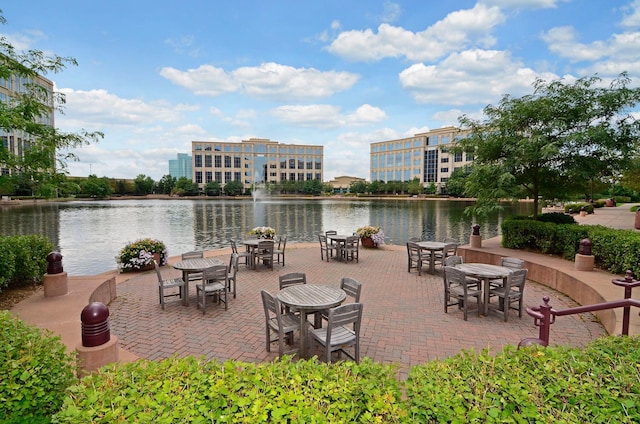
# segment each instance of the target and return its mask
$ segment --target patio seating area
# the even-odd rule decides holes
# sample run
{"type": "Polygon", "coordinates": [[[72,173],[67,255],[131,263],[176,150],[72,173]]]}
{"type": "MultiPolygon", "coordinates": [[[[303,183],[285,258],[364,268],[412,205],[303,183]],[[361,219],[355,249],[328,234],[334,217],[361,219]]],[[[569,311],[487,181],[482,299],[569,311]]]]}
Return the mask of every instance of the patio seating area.
{"type": "MultiPolygon", "coordinates": [[[[516,345],[524,338],[537,336],[538,329],[526,314],[520,320],[515,313],[507,323],[498,315],[492,314],[463,321],[462,312],[451,309],[446,315],[441,308],[444,295],[442,270],[429,274],[408,273],[406,247],[387,245],[377,249],[363,249],[358,262],[327,261],[320,258],[317,243],[287,244],[287,268],[279,266],[270,271],[240,267],[237,273],[237,298],[230,300],[230,308],[208,308],[206,316],[194,306],[186,307],[178,302],[168,303],[162,311],[157,300],[157,278],[154,273],[133,274],[117,285],[117,298],[109,305],[111,330],[119,339],[120,347],[138,357],[156,359],[178,356],[195,355],[220,360],[231,359],[250,362],[272,361],[278,356],[278,344],[273,345],[269,353],[265,348],[265,320],[261,289],[275,295],[280,291],[279,276],[291,272],[304,272],[308,284],[320,284],[339,288],[343,277],[353,278],[362,284],[361,303],[365,305],[360,328],[360,358],[369,357],[378,362],[399,364],[402,375],[412,366],[430,360],[455,355],[463,349],[501,349],[505,344],[516,345]]],[[[580,346],[606,333],[591,314],[564,318],[553,325],[553,343],[580,346]]],[[[553,305],[559,308],[576,305],[567,296],[532,282],[525,293],[524,304],[529,306],[538,305],[543,296],[549,296],[553,305]]],[[[207,257],[216,257],[227,262],[232,249],[205,253],[207,257]]],[[[163,278],[179,277],[181,272],[168,266],[162,268],[163,278]]],[[[195,290],[190,293],[192,306],[197,303],[195,290]]],[[[322,355],[324,350],[319,346],[312,354],[322,355]]]]}

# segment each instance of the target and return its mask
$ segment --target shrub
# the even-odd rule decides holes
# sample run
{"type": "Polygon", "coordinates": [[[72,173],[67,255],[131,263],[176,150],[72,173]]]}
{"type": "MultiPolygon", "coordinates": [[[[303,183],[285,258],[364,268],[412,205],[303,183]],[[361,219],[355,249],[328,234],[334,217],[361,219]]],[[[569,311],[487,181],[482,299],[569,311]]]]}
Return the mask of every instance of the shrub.
{"type": "Polygon", "coordinates": [[[549,222],[557,224],[577,224],[573,216],[563,213],[554,212],[550,213],[545,213],[538,216],[537,220],[541,222],[549,222]]]}
{"type": "Polygon", "coordinates": [[[54,246],[46,237],[38,235],[22,235],[18,236],[0,237],[0,289],[9,285],[17,287],[40,283],[46,271],[47,267],[46,257],[53,250],[54,246]]]}
{"type": "Polygon", "coordinates": [[[592,214],[594,210],[594,205],[590,203],[569,203],[565,205],[565,213],[576,213],[580,212],[583,208],[588,214],[592,214]]]}
{"type": "Polygon", "coordinates": [[[257,364],[228,361],[221,363],[190,357],[179,359],[174,357],[161,361],[139,361],[127,364],[106,366],[99,373],[86,377],[77,385],[70,388],[62,410],[53,418],[56,423],[71,422],[113,423],[134,421],[161,423],[188,422],[245,423],[268,422],[382,422],[387,423],[400,422],[405,414],[401,397],[400,385],[391,366],[374,363],[366,358],[359,364],[350,361],[328,364],[302,360],[293,363],[287,356],[279,361],[257,364]]]}
{"type": "Polygon", "coordinates": [[[478,354],[465,351],[454,357],[413,367],[406,382],[409,418],[415,422],[555,422],[573,423],[582,422],[638,422],[640,418],[639,388],[637,382],[637,364],[640,359],[640,340],[636,337],[604,337],[593,342],[584,349],[560,347],[548,348],[534,347],[517,350],[509,346],[493,357],[486,350],[478,354]]]}
{"type": "Polygon", "coordinates": [[[27,325],[13,316],[7,311],[0,311],[0,359],[0,409],[0,423],[24,423],[50,422],[50,417],[59,410],[65,397],[65,390],[75,381],[73,371],[74,361],[71,355],[66,354],[66,348],[59,337],[53,337],[50,332],[27,325]]]}

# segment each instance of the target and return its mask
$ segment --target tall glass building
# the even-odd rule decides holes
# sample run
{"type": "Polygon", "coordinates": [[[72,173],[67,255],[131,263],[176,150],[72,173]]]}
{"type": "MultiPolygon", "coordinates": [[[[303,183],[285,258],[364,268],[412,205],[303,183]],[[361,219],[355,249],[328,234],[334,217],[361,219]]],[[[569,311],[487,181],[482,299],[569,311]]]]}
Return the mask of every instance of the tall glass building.
{"type": "Polygon", "coordinates": [[[190,155],[182,153],[177,154],[177,159],[169,160],[169,175],[177,179],[185,177],[191,180],[192,178],[192,158],[190,155]]]}
{"type": "Polygon", "coordinates": [[[473,161],[472,155],[464,153],[452,153],[449,148],[457,141],[468,135],[454,127],[446,127],[422,133],[416,134],[412,137],[373,143],[370,146],[370,181],[410,181],[416,178],[426,187],[434,182],[440,193],[453,172],[457,169],[467,166],[473,161]]]}
{"type": "Polygon", "coordinates": [[[251,138],[240,142],[214,142],[192,141],[192,150],[193,180],[201,187],[210,182],[215,181],[223,185],[231,181],[241,181],[246,189],[266,182],[275,183],[286,181],[292,181],[323,180],[323,146],[312,145],[286,144],[266,139],[251,138]]]}

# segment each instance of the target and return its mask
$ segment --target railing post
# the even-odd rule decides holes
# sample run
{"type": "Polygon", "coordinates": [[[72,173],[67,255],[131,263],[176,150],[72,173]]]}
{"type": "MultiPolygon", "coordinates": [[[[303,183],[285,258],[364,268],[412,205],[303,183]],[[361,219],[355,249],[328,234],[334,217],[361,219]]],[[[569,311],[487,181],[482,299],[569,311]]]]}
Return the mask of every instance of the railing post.
{"type": "Polygon", "coordinates": [[[534,317],[534,325],[539,326],[539,338],[537,339],[528,338],[521,341],[518,346],[521,347],[535,344],[544,346],[548,346],[550,334],[550,325],[555,322],[555,316],[552,316],[551,312],[552,308],[549,304],[550,297],[546,296],[543,299],[544,304],[537,307],[527,308],[527,312],[534,317]]]}
{"type": "MultiPolygon", "coordinates": [[[[624,298],[627,299],[631,298],[633,288],[640,285],[640,281],[633,280],[633,274],[631,270],[628,270],[626,273],[625,278],[621,279],[613,279],[612,282],[615,285],[621,286],[625,288],[624,298]]],[[[622,335],[628,336],[629,332],[630,312],[630,306],[625,306],[623,309],[623,320],[622,335]]]]}

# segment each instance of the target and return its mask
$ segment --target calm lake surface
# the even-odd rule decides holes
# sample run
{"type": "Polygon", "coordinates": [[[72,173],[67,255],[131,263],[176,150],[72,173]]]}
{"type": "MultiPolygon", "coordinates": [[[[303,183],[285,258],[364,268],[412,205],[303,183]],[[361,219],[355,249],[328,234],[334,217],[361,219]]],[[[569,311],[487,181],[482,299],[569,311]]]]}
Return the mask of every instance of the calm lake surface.
{"type": "Polygon", "coordinates": [[[500,233],[500,224],[507,215],[529,213],[530,204],[509,205],[501,212],[489,217],[474,218],[464,215],[463,211],[470,203],[459,201],[427,200],[320,200],[285,199],[241,200],[141,200],[81,201],[14,206],[0,208],[0,235],[40,234],[48,237],[62,254],[64,270],[71,276],[97,274],[118,268],[115,259],[121,248],[129,242],[148,237],[159,239],[167,245],[168,254],[172,257],[191,250],[208,250],[228,247],[230,238],[243,240],[253,227],[266,225],[275,228],[279,235],[287,235],[290,242],[317,242],[317,233],[331,229],[343,233],[351,234],[359,227],[369,224],[381,226],[388,244],[404,245],[409,237],[421,236],[426,240],[441,240],[447,237],[454,237],[464,244],[468,243],[473,224],[479,223],[483,238],[494,237],[500,233]]]}

